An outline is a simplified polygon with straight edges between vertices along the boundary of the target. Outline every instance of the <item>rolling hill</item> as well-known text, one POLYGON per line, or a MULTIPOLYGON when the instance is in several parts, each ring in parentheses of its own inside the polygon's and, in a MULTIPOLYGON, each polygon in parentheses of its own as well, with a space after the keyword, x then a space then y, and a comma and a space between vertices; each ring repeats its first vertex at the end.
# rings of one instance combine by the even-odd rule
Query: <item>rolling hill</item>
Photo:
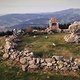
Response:
POLYGON ((58 19, 59 23, 65 24, 63 23, 68 23, 76 21, 80 21, 80 9, 66 9, 68 10, 64 10, 55 12, 41 13, 35 14, 37 13, 33 14, 9 14, 1 16, 0 17, 0 27, 4 28, 2 27, 6 28, 5 27, 17 28, 15 27, 20 28, 21 28, 31 25, 35 25, 39 26, 37 25, 44 26, 48 24, 48 20, 52 17, 56 17, 58 19))

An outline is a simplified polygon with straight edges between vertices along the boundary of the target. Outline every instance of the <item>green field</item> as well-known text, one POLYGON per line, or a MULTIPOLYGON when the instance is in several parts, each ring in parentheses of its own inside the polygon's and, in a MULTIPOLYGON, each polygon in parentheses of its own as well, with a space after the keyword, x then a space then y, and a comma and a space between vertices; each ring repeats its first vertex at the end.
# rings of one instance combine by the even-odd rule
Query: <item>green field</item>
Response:
MULTIPOLYGON (((79 44, 73 43, 67 43, 63 40, 65 39, 63 39, 66 34, 64 33, 57 33, 52 35, 48 35, 47 34, 48 38, 45 38, 46 35, 38 35, 35 39, 33 36, 27 35, 23 35, 25 36, 20 37, 21 42, 16 43, 18 44, 17 49, 19 50, 23 50, 25 46, 30 48, 32 52, 33 51, 34 52, 34 56, 37 57, 51 57, 53 55, 63 55, 65 57, 71 57, 69 56, 78 57, 80 56, 80 42, 79 44), (54 43, 57 45, 55 46, 51 45, 54 43)), ((1 52, 0 54, 0 80, 80 80, 80 72, 65 72, 67 73, 61 72, 51 72, 47 71, 47 72, 40 71, 36 71, 28 72, 29 71, 23 72, 20 67, 18 67, 17 63, 13 61, 9 60, 3 61, 1 60, 2 54, 1 52)), ((4 43, 4 39, 6 38, 2 37, 0 39, 0 45, 4 45, 5 41, 4 43)))
POLYGON ((32 37, 34 36, 30 36, 26 35, 20 38, 21 40, 22 41, 18 43, 18 48, 19 50, 23 50, 25 46, 27 46, 34 52, 35 56, 36 56, 39 57, 37 56, 42 57, 51 57, 53 55, 62 55, 66 57, 72 56, 76 56, 74 55, 79 56, 80 54, 80 44, 72 43, 66 43, 64 40, 64 36, 67 34, 61 33, 58 34, 57 32, 56 34, 50 35, 39 35, 35 38, 32 37), (51 44, 55 43, 57 45, 55 47, 51 44), (45 37, 48 36, 48 38, 45 37))

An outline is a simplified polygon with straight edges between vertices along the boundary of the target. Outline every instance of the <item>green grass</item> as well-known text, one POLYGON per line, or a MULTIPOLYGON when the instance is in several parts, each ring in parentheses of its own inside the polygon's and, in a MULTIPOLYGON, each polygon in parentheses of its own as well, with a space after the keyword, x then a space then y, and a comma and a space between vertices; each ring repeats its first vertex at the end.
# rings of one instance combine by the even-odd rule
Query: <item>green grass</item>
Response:
POLYGON ((34 52, 35 56, 39 56, 40 55, 42 57, 49 57, 55 54, 57 55, 70 56, 76 56, 74 55, 79 56, 80 54, 80 42, 79 44, 73 43, 66 43, 64 40, 64 36, 67 34, 61 33, 59 34, 57 33, 53 35, 48 35, 47 34, 48 38, 46 40, 45 36, 47 35, 41 35, 39 35, 35 38, 32 37, 34 36, 30 36, 24 35, 26 36, 21 37, 21 42, 18 43, 18 49, 20 50, 25 49, 23 48, 27 45, 29 48, 30 46, 30 49, 34 52), (54 43, 57 45, 55 47, 51 44, 54 43))
POLYGON ((3 46, 5 43, 5 37, 0 37, 0 46, 3 46))
MULTIPOLYGON (((57 34, 57 33, 53 35, 47 35, 48 36, 47 40, 45 37, 46 35, 41 35, 40 35, 35 38, 32 37, 34 36, 23 35, 25 36, 20 37, 21 41, 22 42, 18 42, 18 46, 17 49, 19 50, 23 50, 25 46, 26 46, 30 47, 31 51, 33 51, 35 56, 38 57, 51 57, 53 55, 62 55, 66 57, 74 56, 76 57, 80 56, 80 42, 79 44, 71 43, 73 44, 69 43, 66 43, 63 38, 65 38, 63 37, 67 34, 63 33, 57 34), (51 43, 55 43, 56 45, 55 47, 51 45, 53 44, 51 43)), ((50 72, 45 72, 45 73, 41 71, 27 72, 29 71, 24 72, 20 69, 22 68, 17 67, 20 66, 15 62, 10 60, 2 61, 0 58, 0 80, 80 80, 80 72, 75 73, 73 72, 66 72, 68 73, 60 72, 54 72, 56 71, 50 72)), ((0 39, 0 45, 4 45, 5 41, 4 43, 4 39, 6 38, 2 37, 0 39)), ((0 57, 1 59, 1 54, 0 57)))
POLYGON ((0 80, 74 80, 72 79, 76 80, 80 80, 80 77, 69 75, 63 75, 57 73, 55 75, 54 72, 51 74, 39 72, 24 72, 18 69, 19 68, 11 67, 13 68, 5 67, 0 67, 0 80))
POLYGON ((44 72, 40 71, 35 72, 37 71, 33 72, 27 72, 29 71, 23 72, 20 68, 16 67, 12 66, 14 67, 7 66, 9 65, 4 64, 4 62, 1 63, 0 61, 0 80, 74 80, 72 79, 76 80, 80 80, 80 76, 76 74, 74 74, 68 73, 70 74, 66 73, 69 75, 65 75, 63 74, 65 73, 61 74, 57 72, 56 73, 54 72, 50 73, 48 72, 42 73, 44 72))

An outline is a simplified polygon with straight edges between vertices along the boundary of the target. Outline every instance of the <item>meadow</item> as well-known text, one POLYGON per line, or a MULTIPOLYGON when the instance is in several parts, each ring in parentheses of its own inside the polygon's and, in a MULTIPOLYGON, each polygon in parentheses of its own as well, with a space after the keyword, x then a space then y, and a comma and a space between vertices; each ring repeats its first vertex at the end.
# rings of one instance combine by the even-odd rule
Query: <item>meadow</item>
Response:
POLYGON ((74 56, 78 57, 80 54, 80 42, 79 44, 73 43, 66 43, 64 40, 64 36, 67 34, 63 33, 55 33, 57 34, 50 35, 46 34, 46 35, 37 35, 34 39, 34 36, 26 35, 25 35, 21 37, 20 36, 21 42, 18 42, 18 48, 17 46, 18 50, 23 50, 25 46, 26 47, 28 47, 32 50, 30 51, 33 51, 35 56, 38 57, 51 57, 53 55, 63 55, 65 57, 70 57, 71 56, 76 57, 74 56), (53 42, 55 45, 56 46, 53 46, 53 42), (47 36, 47 39, 46 37, 47 36))
MULTIPOLYGON (((49 35, 48 34, 42 35, 37 35, 35 38, 31 35, 25 35, 18 38, 21 40, 21 41, 16 44, 18 44, 17 49, 19 50, 23 50, 25 46, 26 47, 29 47, 32 52, 34 52, 34 56, 37 57, 52 57, 52 55, 63 55, 65 57, 80 57, 80 42, 79 44, 73 43, 66 43, 64 40, 64 36, 67 34, 65 33, 55 33, 57 34, 49 35), (53 43, 55 43, 55 46, 53 46, 53 43), (47 35, 47 39, 46 37, 47 35)), ((24 72, 21 70, 22 69, 15 64, 17 63, 10 60, 6 61, 6 60, 4 61, 1 59, 2 55, 1 51, 0 53, 0 80, 74 80, 72 79, 76 80, 80 80, 80 72, 65 72, 67 73, 61 72, 49 72, 37 71, 27 72, 29 71, 24 72)), ((5 37, 1 37, 0 40, 0 45, 4 45, 5 43, 5 37)))

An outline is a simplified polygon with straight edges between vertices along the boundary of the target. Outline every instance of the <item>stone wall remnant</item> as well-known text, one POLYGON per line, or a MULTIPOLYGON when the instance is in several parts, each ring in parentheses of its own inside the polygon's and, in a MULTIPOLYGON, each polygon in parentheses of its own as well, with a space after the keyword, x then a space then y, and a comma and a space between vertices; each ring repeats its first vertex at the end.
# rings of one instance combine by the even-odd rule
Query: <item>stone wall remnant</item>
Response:
POLYGON ((60 32, 61 30, 59 28, 59 23, 57 19, 55 18, 51 18, 49 21, 49 25, 48 29, 49 31, 60 32))
MULTIPOLYGON (((60 71, 58 70, 63 71, 69 71, 67 70, 72 71, 76 71, 80 70, 80 59, 79 58, 75 58, 71 57, 67 59, 63 56, 60 56, 54 55, 51 57, 46 58, 42 58, 36 57, 38 58, 35 57, 33 52, 29 50, 30 49, 25 47, 24 50, 20 51, 16 50, 18 49, 13 49, 11 46, 11 44, 9 48, 6 48, 8 50, 4 51, 3 58, 3 60, 9 60, 10 58, 10 60, 18 63, 21 65, 17 65, 24 71, 29 70, 27 71, 34 70, 44 70, 42 71, 47 70, 51 70, 52 71, 53 70, 60 71)), ((11 43, 15 43, 14 40, 10 40, 8 36, 6 41, 8 41, 6 42, 13 44, 11 43)), ((9 45, 7 44, 5 43, 5 45, 9 45)), ((3 48, 5 49, 5 47, 3 48)))
POLYGON ((69 26, 68 31, 69 31, 69 35, 68 33, 64 38, 65 41, 68 42, 76 42, 76 43, 80 42, 80 20, 79 22, 75 22, 69 26))

